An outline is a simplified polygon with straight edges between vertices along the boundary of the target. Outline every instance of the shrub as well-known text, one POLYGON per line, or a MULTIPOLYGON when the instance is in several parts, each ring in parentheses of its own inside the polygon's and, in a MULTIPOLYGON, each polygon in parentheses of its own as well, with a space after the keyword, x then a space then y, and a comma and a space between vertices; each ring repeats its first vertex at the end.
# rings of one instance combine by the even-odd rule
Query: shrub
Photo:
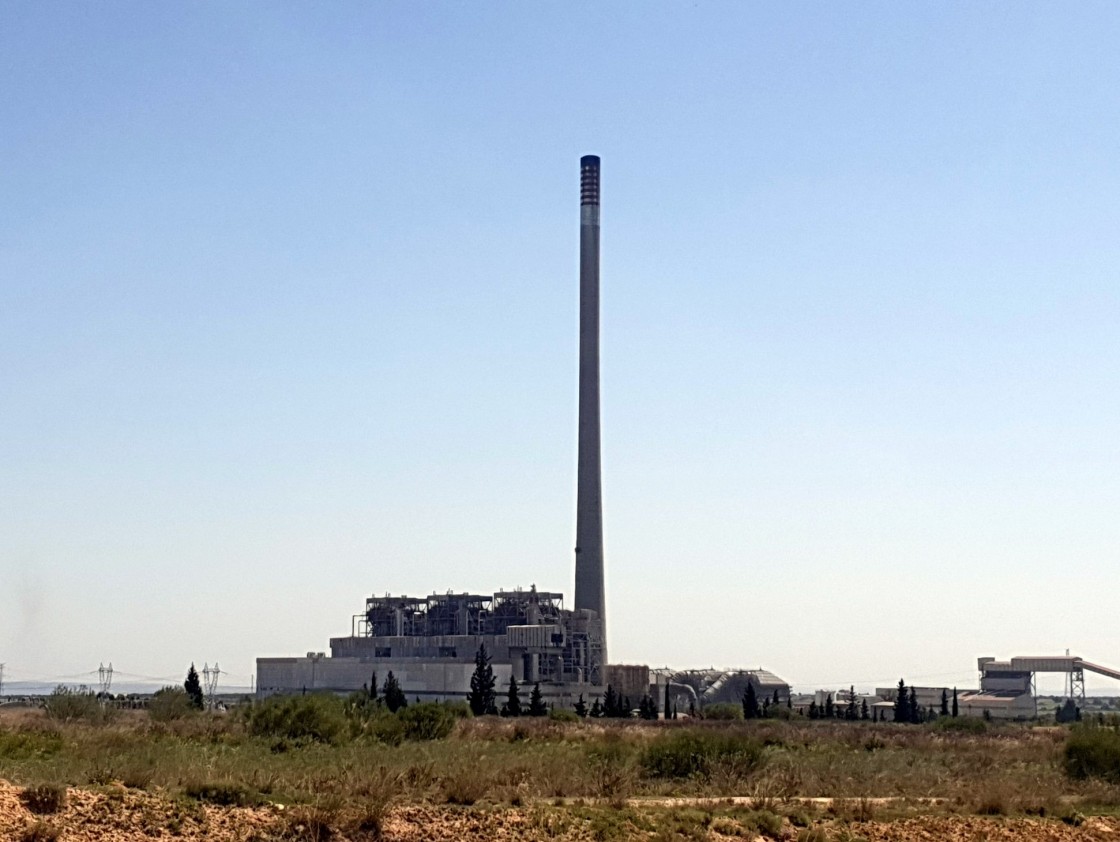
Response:
POLYGON ((953 717, 941 716, 934 721, 931 726, 934 730, 960 732, 976 734, 985 732, 989 724, 982 718, 965 716, 953 717))
POLYGON ((111 716, 110 711, 102 707, 95 694, 86 687, 70 688, 60 684, 47 698, 44 708, 49 718, 65 722, 84 721, 94 724, 102 724, 108 721, 111 716))
POLYGON ((149 703, 148 708, 149 717, 155 722, 171 722, 185 717, 194 710, 190 698, 184 689, 172 686, 163 688, 155 693, 149 703))
POLYGON ((556 722, 575 723, 580 721, 579 717, 574 711, 562 708, 552 708, 549 713, 549 719, 556 722))
POLYGON ((1074 729, 1064 749, 1064 766, 1068 775, 1077 779, 1094 777, 1103 779, 1113 783, 1120 783, 1120 733, 1114 730, 1081 726, 1074 729))
POLYGON ((417 741, 439 740, 447 737, 454 728, 456 718, 454 713, 444 705, 428 702, 402 708, 397 715, 401 722, 405 739, 417 741))
POLYGON ((703 719, 721 721, 743 720, 743 710, 741 705, 733 703, 717 703, 706 706, 702 711, 702 715, 703 719))
POLYGON ((24 760, 39 757, 49 757, 61 751, 64 745, 60 734, 53 731, 0 731, 0 758, 12 760, 24 760))
POLYGON ((368 733, 381 743, 390 746, 398 746, 405 740, 405 725, 401 718, 384 710, 381 715, 372 718, 368 724, 368 733))
POLYGON ((453 770, 440 781, 446 802, 450 804, 468 806, 472 805, 486 796, 490 787, 490 781, 479 769, 472 767, 464 767, 453 770))
POLYGON ((30 812, 41 815, 57 813, 65 807, 67 796, 66 787, 52 784, 41 784, 36 786, 29 787, 21 793, 20 799, 30 812))
POLYGON ((262 802, 260 795, 249 787, 238 783, 230 782, 195 782, 184 787, 185 794, 198 801, 204 802, 221 806, 256 806, 262 802))
POLYGON ((22 832, 18 838, 20 842, 56 842, 60 837, 61 833, 60 829, 49 825, 41 821, 36 821, 27 826, 22 832))
POLYGON ((248 714, 248 725, 251 735, 276 738, 300 742, 336 743, 343 740, 347 730, 347 724, 343 710, 343 702, 334 696, 318 694, 303 696, 274 696, 252 707, 248 714))
POLYGON ((763 748, 757 741, 732 734, 708 732, 697 730, 685 730, 662 737, 653 742, 643 753, 642 764, 648 774, 654 777, 671 778, 708 777, 716 767, 734 768, 738 774, 746 774, 759 768, 763 761, 763 748))
POLYGON ((753 827, 760 835, 774 839, 778 839, 782 838, 783 825, 782 817, 768 810, 760 810, 751 814, 750 819, 750 823, 753 827))

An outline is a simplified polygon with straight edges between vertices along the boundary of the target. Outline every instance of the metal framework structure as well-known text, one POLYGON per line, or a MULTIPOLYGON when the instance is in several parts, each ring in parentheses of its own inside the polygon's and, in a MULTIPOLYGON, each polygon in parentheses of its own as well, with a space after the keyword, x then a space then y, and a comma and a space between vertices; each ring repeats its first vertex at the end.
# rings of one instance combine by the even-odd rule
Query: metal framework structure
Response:
POLYGON ((538 591, 533 587, 528 590, 499 591, 488 595, 449 592, 422 597, 396 596, 368 597, 364 613, 353 616, 352 635, 356 637, 425 637, 471 635, 499 635, 507 633, 510 626, 541 625, 560 622, 563 612, 563 594, 538 591))

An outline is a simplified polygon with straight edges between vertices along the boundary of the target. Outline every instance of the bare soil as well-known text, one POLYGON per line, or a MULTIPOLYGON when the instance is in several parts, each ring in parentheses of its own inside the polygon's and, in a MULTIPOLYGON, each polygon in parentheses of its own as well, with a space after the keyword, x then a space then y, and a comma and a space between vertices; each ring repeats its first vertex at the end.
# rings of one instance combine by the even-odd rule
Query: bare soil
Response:
MULTIPOLYGON (((270 804, 259 807, 219 807, 114 785, 95 789, 69 789, 65 807, 55 814, 39 816, 30 812, 19 798, 22 789, 0 780, 0 841, 48 840, 56 829, 58 842, 128 842, 153 839, 258 842, 331 839, 337 842, 356 842, 378 838, 373 831, 345 827, 341 817, 307 812, 307 808, 270 804), (317 821, 316 816, 340 820, 339 828, 317 821)), ((604 806, 494 805, 467 807, 404 805, 395 807, 385 820, 380 838, 397 842, 427 842, 433 840, 517 840, 728 839, 761 838, 729 814, 682 832, 672 807, 630 803, 623 811, 604 806)), ((856 822, 821 821, 817 824, 827 840, 879 842, 1041 840, 1052 842, 1091 840, 1120 841, 1120 817, 1088 817, 1078 827, 1055 819, 932 815, 884 821, 856 822)), ((780 838, 793 841, 806 832, 784 820, 780 838)))

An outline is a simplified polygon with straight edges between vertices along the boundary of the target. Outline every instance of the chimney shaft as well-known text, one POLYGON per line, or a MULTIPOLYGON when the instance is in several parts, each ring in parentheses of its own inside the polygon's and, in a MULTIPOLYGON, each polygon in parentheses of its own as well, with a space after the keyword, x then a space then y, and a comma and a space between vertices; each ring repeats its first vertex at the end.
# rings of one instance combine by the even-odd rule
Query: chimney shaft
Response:
POLYGON ((601 666, 598 676, 601 682, 607 662, 601 484, 599 361, 599 257, 600 235, 600 160, 598 156, 584 156, 581 161, 579 358, 577 500, 575 609, 593 609, 599 616, 602 632, 601 666))

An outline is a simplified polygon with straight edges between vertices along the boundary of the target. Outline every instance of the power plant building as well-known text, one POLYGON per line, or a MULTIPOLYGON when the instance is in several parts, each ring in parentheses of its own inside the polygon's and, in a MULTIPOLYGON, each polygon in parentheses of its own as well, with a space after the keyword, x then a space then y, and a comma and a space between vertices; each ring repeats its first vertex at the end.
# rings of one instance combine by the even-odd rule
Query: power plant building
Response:
POLYGON ((596 155, 581 158, 580 186, 579 391, 576 550, 574 610, 566 610, 560 593, 514 590, 486 594, 446 593, 417 598, 405 596, 369 597, 363 613, 354 617, 350 636, 330 639, 330 653, 308 653, 304 657, 257 658, 258 695, 316 691, 348 692, 366 687, 376 674, 380 682, 391 669, 407 697, 428 700, 464 699, 480 645, 486 647, 499 688, 514 677, 521 683, 540 684, 543 698, 554 705, 572 706, 581 694, 589 701, 606 689, 606 660, 599 393, 599 280, 600 160, 596 155))
POLYGON ((263 696, 279 693, 323 691, 343 693, 369 686, 375 674, 381 683, 391 670, 408 698, 426 701, 462 700, 468 691, 479 647, 485 645, 499 688, 508 684, 511 675, 521 684, 540 683, 544 699, 553 705, 571 707, 582 693, 589 699, 604 688, 592 686, 590 676, 599 669, 601 646, 598 621, 593 612, 564 609, 562 594, 542 592, 534 588, 483 595, 462 593, 433 594, 427 597, 373 596, 367 599, 364 612, 353 617, 351 635, 330 640, 330 658, 324 653, 308 653, 305 657, 257 658, 258 693, 263 696))
POLYGON ((606 613, 601 470, 599 331, 600 158, 586 155, 580 161, 579 354, 577 492, 574 606, 567 610, 560 593, 518 589, 487 594, 435 593, 425 597, 370 596, 363 611, 353 617, 349 636, 330 639, 330 654, 310 652, 301 657, 262 657, 257 659, 257 695, 321 691, 343 693, 362 689, 392 673, 409 700, 436 701, 464 699, 469 690, 477 653, 483 645, 489 656, 499 694, 513 676, 521 684, 539 684, 544 701, 554 706, 572 707, 581 695, 588 705, 610 685, 635 706, 648 691, 660 703, 667 694, 674 705, 685 706, 738 700, 749 684, 760 697, 789 699, 789 686, 767 671, 657 671, 656 676, 644 665, 608 665, 605 626, 606 613))

